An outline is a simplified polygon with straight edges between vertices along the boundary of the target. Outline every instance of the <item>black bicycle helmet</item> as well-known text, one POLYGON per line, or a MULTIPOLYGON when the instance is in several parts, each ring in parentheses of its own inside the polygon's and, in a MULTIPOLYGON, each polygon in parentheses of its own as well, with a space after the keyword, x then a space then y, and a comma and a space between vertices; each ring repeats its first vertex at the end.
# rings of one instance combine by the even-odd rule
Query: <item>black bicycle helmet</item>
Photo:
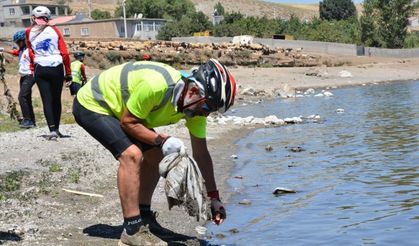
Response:
POLYGON ((218 111, 222 113, 226 112, 234 103, 234 100, 236 92, 236 84, 235 80, 233 76, 228 70, 225 66, 215 59, 210 59, 208 62, 202 65, 196 70, 192 72, 192 76, 204 87, 205 91, 205 97, 212 111, 218 111))
POLYGON ((85 56, 85 53, 82 51, 74 51, 73 54, 74 58, 79 59, 77 58, 81 58, 85 56))

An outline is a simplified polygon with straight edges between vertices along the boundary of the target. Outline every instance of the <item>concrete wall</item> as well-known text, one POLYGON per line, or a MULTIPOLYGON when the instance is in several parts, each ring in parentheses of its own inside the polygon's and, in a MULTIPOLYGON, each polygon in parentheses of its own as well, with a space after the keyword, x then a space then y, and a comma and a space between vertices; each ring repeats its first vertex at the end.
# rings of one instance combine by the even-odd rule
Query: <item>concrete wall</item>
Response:
POLYGON ((64 36, 64 37, 77 38, 85 37, 86 38, 114 38, 118 37, 116 26, 114 22, 99 22, 101 23, 96 23, 82 24, 84 23, 76 24, 63 24, 57 25, 57 28, 61 31, 64 36), (88 29, 88 35, 84 36, 81 35, 81 31, 83 27, 88 29), (68 30, 63 30, 66 29, 68 30))
POLYGON ((418 48, 412 49, 388 49, 369 47, 365 47, 365 56, 385 57, 393 57, 406 58, 410 58, 419 57, 419 50, 418 48))
POLYGON ((21 27, 0 27, 0 38, 5 39, 9 39, 11 40, 15 32, 23 30, 25 30, 25 28, 21 27))
POLYGON ((356 51, 356 45, 350 44, 335 43, 323 42, 310 41, 294 40, 286 40, 270 39, 266 39, 254 38, 254 42, 263 44, 273 48, 303 48, 303 50, 307 52, 320 53, 332 54, 339 55, 356 56, 357 52, 356 51))
MULTIPOLYGON (((334 55, 353 56, 362 55, 363 51, 365 56, 407 58, 419 57, 419 49, 388 49, 368 47, 358 47, 352 44, 333 43, 325 42, 308 41, 296 40, 282 40, 266 39, 254 38, 254 43, 260 43, 272 48, 303 48, 303 51, 308 52, 330 54, 334 55)), ((231 42, 233 38, 231 37, 180 37, 178 38, 173 38, 172 41, 180 42, 201 43, 216 43, 231 42)))

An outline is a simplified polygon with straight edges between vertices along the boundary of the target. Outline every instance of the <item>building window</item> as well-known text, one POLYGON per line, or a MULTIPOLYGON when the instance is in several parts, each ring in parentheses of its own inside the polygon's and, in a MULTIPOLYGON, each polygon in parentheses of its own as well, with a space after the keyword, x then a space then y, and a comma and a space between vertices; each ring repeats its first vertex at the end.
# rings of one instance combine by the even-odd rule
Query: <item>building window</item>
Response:
POLYGON ((87 28, 81 28, 81 36, 89 36, 89 29, 87 28))
POLYGON ((70 29, 68 28, 64 28, 63 31, 63 35, 66 36, 70 36, 70 29))
POLYGON ((21 8, 23 15, 27 15, 31 14, 30 11, 30 7, 28 6, 22 6, 21 8))
POLYGON ((144 31, 148 32, 153 31, 153 24, 144 24, 144 31))
POLYGON ((10 16, 15 15, 15 9, 13 8, 9 8, 9 15, 12 15, 10 16))
POLYGON ((142 31, 142 25, 140 24, 136 24, 136 28, 135 26, 136 31, 142 31))

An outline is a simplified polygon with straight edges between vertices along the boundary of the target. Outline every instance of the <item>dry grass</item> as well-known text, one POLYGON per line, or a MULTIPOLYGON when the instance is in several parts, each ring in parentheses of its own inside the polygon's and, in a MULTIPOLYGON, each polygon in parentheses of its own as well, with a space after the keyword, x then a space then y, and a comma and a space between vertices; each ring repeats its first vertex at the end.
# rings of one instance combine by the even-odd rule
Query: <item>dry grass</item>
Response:
MULTIPOLYGON (((303 19, 308 19, 319 15, 319 9, 318 4, 283 4, 261 1, 263 0, 222 0, 224 1, 216 0, 191 0, 195 5, 197 10, 204 12, 208 16, 212 15, 214 6, 219 2, 222 3, 226 11, 230 12, 235 11, 240 11, 242 14, 250 16, 266 16, 269 18, 277 17, 284 18, 289 18, 292 13, 303 19)), ((92 0, 92 10, 97 9, 109 11, 113 15, 114 11, 122 0, 92 0)), ((73 12, 81 11, 86 12, 88 11, 87 0, 72 0, 69 4, 73 12)), ((362 4, 356 4, 358 13, 362 12, 362 4)))
MULTIPOLYGON (((221 2, 227 12, 238 11, 245 15, 254 16, 266 16, 269 18, 279 17, 282 18, 289 18, 292 14, 296 15, 301 18, 307 18, 309 19, 315 16, 318 16, 318 7, 317 9, 310 6, 301 5, 297 5, 281 4, 256 0, 223 0, 221 2)), ((195 4, 197 9, 203 12, 208 15, 211 15, 213 11, 213 7, 220 1, 218 0, 192 0, 195 4)))

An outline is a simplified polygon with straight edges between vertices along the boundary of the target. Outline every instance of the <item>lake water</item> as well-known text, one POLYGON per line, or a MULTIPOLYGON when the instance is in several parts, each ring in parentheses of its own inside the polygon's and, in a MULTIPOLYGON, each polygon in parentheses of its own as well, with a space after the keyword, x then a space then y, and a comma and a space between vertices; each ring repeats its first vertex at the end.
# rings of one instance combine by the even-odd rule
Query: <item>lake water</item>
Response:
POLYGON ((212 237, 209 241, 211 244, 242 245, 419 245, 419 81, 395 83, 336 89, 332 90, 334 97, 309 97, 281 100, 238 108, 235 115, 263 117, 272 114, 282 118, 301 115, 319 114, 324 121, 320 123, 307 123, 274 128, 259 129, 237 142, 238 148, 238 155, 229 184, 234 194, 227 205, 228 218, 222 226, 209 225, 208 232, 212 237), (275 197, 271 192, 278 186, 294 189, 298 192, 275 197), (301 147, 305 150, 301 152, 291 152, 290 147, 301 147), (251 205, 239 205, 243 199, 251 200, 251 205), (264 149, 268 144, 274 149, 269 152, 264 149), (343 108, 345 113, 336 113, 337 108, 343 108), (230 229, 238 229, 234 234, 230 229), (233 178, 241 175, 243 179, 233 178))

